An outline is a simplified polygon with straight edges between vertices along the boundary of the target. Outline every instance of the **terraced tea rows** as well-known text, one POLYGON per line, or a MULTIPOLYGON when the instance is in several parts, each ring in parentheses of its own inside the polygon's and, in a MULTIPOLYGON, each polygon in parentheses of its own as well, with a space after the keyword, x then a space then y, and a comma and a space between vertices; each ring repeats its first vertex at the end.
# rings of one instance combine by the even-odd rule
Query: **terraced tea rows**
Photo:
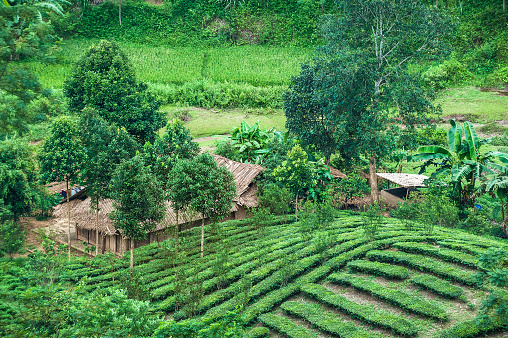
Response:
MULTIPOLYGON (((135 250, 135 270, 141 276, 137 281, 157 309, 178 320, 197 316, 209 320, 216 320, 229 311, 241 308, 247 325, 251 328, 250 337, 281 334, 291 337, 362 337, 413 336, 474 337, 482 332, 472 321, 477 314, 478 305, 487 292, 476 286, 475 275, 479 266, 478 256, 490 247, 508 246, 506 241, 484 238, 438 227, 430 235, 418 230, 407 231, 397 219, 385 219, 373 241, 364 236, 361 216, 344 212, 331 224, 322 226, 310 236, 302 236, 291 216, 278 219, 261 230, 251 227, 248 220, 222 223, 220 234, 210 228, 206 230, 205 247, 207 251, 204 258, 199 258, 199 243, 200 229, 192 229, 181 234, 186 244, 181 246, 179 257, 170 255, 163 244, 154 244, 135 250), (331 237, 331 242, 322 240, 331 237)), ((86 288, 114 289, 113 277, 128 273, 128 259, 116 261, 113 267, 105 265, 94 269, 84 260, 69 267, 69 279, 76 280, 85 275, 86 288)), ((505 323, 494 322, 488 330, 499 330, 505 323)))

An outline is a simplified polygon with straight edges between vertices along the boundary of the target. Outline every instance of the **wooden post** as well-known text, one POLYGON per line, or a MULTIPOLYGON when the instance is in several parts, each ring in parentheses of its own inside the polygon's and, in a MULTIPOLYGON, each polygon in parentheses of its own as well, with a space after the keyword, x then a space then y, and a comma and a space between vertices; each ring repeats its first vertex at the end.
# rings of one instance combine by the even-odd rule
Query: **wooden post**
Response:
POLYGON ((98 254, 98 244, 99 228, 99 211, 97 208, 96 213, 96 257, 98 254))
POLYGON ((70 208, 69 197, 70 193, 69 188, 68 179, 66 179, 66 193, 67 191, 66 198, 67 202, 68 220, 68 258, 69 262, 71 258, 71 243, 70 224, 70 208))
POLYGON ((132 238, 130 241, 130 269, 133 270, 133 250, 134 244, 132 238))
POLYGON ((369 169, 370 177, 371 195, 372 203, 374 203, 378 201, 378 189, 376 171, 376 160, 374 156, 371 156, 369 160, 369 169))
POLYGON ((204 215, 203 215, 201 227, 201 255, 202 259, 204 255, 204 224, 205 222, 204 215))

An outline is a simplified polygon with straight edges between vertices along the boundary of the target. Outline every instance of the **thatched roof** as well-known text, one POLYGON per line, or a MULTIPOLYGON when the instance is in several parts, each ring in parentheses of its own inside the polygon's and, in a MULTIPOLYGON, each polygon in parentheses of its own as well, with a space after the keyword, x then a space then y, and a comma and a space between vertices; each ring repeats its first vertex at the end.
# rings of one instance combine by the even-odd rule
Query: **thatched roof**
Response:
MULTIPOLYGON (((248 208, 257 206, 258 200, 256 195, 257 187, 253 182, 254 179, 264 168, 257 165, 247 164, 233 161, 218 155, 212 154, 215 158, 218 164, 227 167, 234 175, 234 179, 237 186, 237 194, 232 205, 231 212, 237 211, 240 205, 248 208)), ((91 200, 88 196, 86 199, 76 199, 69 202, 71 209, 71 219, 76 222, 78 228, 93 230, 96 228, 96 212, 91 210, 91 200)), ((99 231, 108 234, 113 234, 117 231, 108 215, 113 211, 113 200, 107 199, 99 202, 99 231)), ((156 230, 161 230, 176 224, 176 214, 172 208, 170 203, 166 201, 166 213, 163 221, 156 225, 156 230)), ((182 224, 192 221, 202 220, 202 215, 189 212, 179 212, 178 223, 182 224)), ((56 220, 67 217, 67 205, 65 203, 56 206, 53 214, 56 220)))
POLYGON ((331 166, 328 166, 334 178, 347 178, 347 175, 346 175, 337 169, 331 166))
POLYGON ((411 187, 424 187, 424 180, 428 179, 428 177, 424 175, 413 174, 395 173, 377 173, 378 177, 382 178, 406 188, 411 187))
POLYGON ((212 153, 211 155, 215 158, 219 166, 225 166, 229 171, 233 173, 235 182, 237 186, 237 195, 233 200, 240 205, 248 207, 253 207, 257 206, 257 198, 255 194, 257 187, 253 186, 253 180, 265 169, 258 165, 243 163, 231 160, 221 156, 212 153))

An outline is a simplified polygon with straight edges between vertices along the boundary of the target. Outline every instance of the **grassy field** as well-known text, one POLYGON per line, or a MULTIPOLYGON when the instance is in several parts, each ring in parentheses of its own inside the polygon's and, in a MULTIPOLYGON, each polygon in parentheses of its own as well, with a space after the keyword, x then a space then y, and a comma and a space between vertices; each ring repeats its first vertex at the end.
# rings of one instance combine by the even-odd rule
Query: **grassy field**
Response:
POLYGON ((266 129, 274 128, 285 131, 285 123, 286 119, 282 110, 275 109, 271 110, 241 109, 221 110, 207 109, 191 107, 183 107, 165 106, 161 108, 168 113, 168 118, 172 119, 178 116, 187 116, 188 121, 184 124, 190 129, 192 137, 201 137, 215 135, 225 135, 230 133, 233 126, 239 126, 242 120, 247 121, 251 126, 259 119, 261 128, 266 129))
MULTIPOLYGON (((163 46, 156 47, 143 45, 119 43, 134 67, 138 80, 146 82, 180 84, 206 75, 214 81, 245 82, 257 86, 280 85, 288 85, 291 76, 298 74, 300 67, 300 63, 309 58, 312 49, 292 47, 235 46, 206 49, 188 47, 170 48, 163 46), (205 54, 207 55, 204 70, 203 63, 205 54)), ((91 45, 99 42, 92 40, 67 40, 62 43, 62 60, 57 64, 51 65, 36 63, 27 64, 39 77, 44 85, 49 88, 61 88, 66 77, 70 75, 73 63, 80 58, 91 45)))
POLYGON ((501 96, 491 92, 481 92, 478 88, 466 87, 464 88, 455 88, 442 91, 436 101, 442 106, 443 112, 443 116, 458 115, 464 115, 470 121, 481 123, 485 123, 502 120, 508 120, 508 96, 501 96))
MULTIPOLYGON (((218 234, 206 227, 205 258, 199 258, 200 228, 195 228, 181 233, 187 246, 184 258, 174 267, 168 267, 165 254, 157 243, 134 250, 135 270, 142 275, 141 286, 147 289, 153 306, 175 320, 198 316, 213 320, 238 306, 244 306, 243 314, 249 326, 275 337, 280 334, 291 337, 401 337, 405 336, 428 337, 439 337, 446 331, 454 338, 466 337, 459 325, 467 326, 469 331, 477 329, 472 319, 477 315, 479 305, 486 292, 475 287, 474 277, 478 267, 478 256, 491 246, 508 246, 508 241, 487 239, 450 229, 436 228, 430 235, 419 229, 407 230, 401 222, 395 219, 382 219, 377 236, 372 240, 367 239, 362 228, 363 218, 343 211, 335 221, 303 236, 299 223, 292 223, 292 217, 281 219, 258 230, 246 220, 222 223, 222 232, 218 234), (202 292, 198 302, 182 304, 179 310, 175 310, 178 288, 174 278, 176 273, 186 276, 185 285, 200 285, 202 292)), ((110 268, 91 268, 86 258, 71 264, 69 275, 75 282, 87 274, 85 289, 112 290, 120 286, 113 286, 112 276, 127 271, 129 259, 127 254, 115 267, 114 273, 110 268)))

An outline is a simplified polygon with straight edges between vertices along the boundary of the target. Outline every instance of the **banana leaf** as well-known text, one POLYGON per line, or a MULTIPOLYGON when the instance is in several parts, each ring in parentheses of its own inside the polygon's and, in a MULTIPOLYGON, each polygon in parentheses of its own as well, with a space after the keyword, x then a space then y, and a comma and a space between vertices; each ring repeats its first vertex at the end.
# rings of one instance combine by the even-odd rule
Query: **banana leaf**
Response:
POLYGON ((448 134, 449 147, 452 151, 457 153, 459 150, 461 146, 462 134, 462 127, 456 124, 455 120, 451 120, 449 121, 452 127, 449 131, 448 134))

